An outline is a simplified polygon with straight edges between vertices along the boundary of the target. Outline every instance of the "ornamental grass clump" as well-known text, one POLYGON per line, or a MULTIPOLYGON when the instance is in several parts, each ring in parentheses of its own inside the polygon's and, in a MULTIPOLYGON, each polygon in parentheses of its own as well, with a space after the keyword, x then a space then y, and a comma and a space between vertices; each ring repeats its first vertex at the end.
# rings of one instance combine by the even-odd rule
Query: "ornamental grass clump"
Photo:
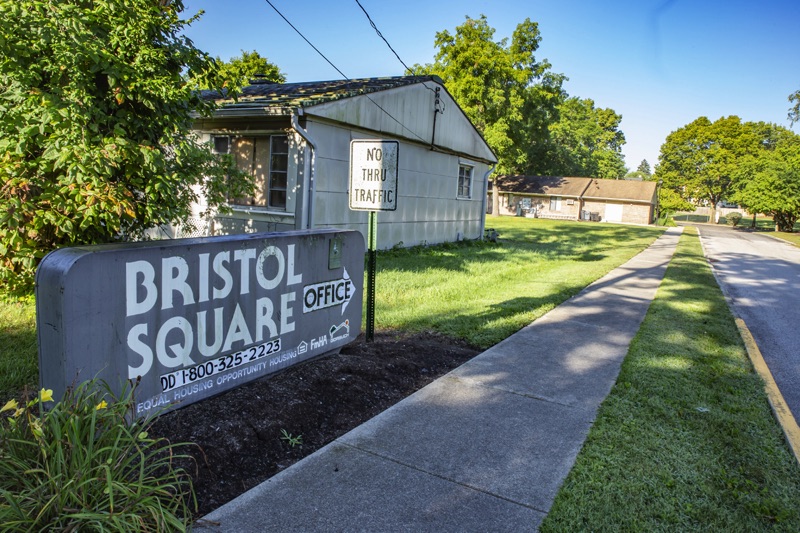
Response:
POLYGON ((87 382, 67 392, 61 401, 52 404, 52 391, 42 389, 37 398, 19 406, 16 400, 8 401, 0 410, 0 521, 3 531, 184 531, 191 518, 190 504, 196 507, 191 479, 185 471, 174 466, 175 458, 182 457, 174 453, 176 445, 148 437, 149 422, 129 419, 132 390, 127 390, 117 399, 105 385, 87 382))

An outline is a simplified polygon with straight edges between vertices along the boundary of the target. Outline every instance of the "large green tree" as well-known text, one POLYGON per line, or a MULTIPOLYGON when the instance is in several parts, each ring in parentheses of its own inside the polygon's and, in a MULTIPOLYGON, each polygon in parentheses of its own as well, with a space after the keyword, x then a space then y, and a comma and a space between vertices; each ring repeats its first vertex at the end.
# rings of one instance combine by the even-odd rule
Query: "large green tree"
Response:
POLYGON ((250 79, 259 78, 263 81, 275 83, 284 83, 286 78, 277 65, 270 62, 267 58, 262 56, 256 51, 246 51, 242 50, 240 56, 233 57, 226 62, 218 58, 216 60, 219 65, 219 75, 226 87, 230 87, 235 89, 239 89, 250 84, 250 79))
POLYGON ((548 127, 557 115, 557 107, 564 97, 562 86, 565 76, 552 72, 550 62, 534 57, 542 39, 537 24, 527 19, 518 25, 513 33, 510 43, 506 38, 496 41, 494 37, 495 29, 490 27, 485 15, 475 19, 467 17, 465 23, 457 27, 454 34, 446 30, 437 33, 435 37, 436 54, 434 63, 426 66, 415 65, 414 72, 438 75, 445 83, 449 91, 498 156, 497 173, 522 173, 534 171, 549 149, 548 127))
POLYGON ((749 156, 740 162, 735 174, 738 189, 732 198, 751 212, 767 214, 773 217, 777 230, 791 232, 800 214, 800 137, 789 130, 775 126, 772 138, 774 142, 758 154, 749 156))
POLYGON ((140 237, 148 227, 185 220, 200 190, 212 208, 253 186, 235 172, 227 182, 230 161, 215 157, 191 135, 192 112, 209 113, 213 107, 192 90, 183 73, 218 88, 214 60, 194 46, 181 32, 190 21, 182 18, 183 1, 129 0, 0 0, 0 226, 0 280, 7 285, 29 284, 38 261, 51 249, 67 245, 102 243, 140 237))
POLYGON ((610 109, 595 107, 594 100, 571 97, 558 107, 559 117, 550 127, 552 146, 549 174, 577 176, 589 176, 610 179, 618 179, 625 176, 626 170, 621 149, 625 142, 625 136, 619 128, 622 117, 610 109))
POLYGON ((763 123, 742 122, 738 116, 722 117, 713 123, 706 117, 700 117, 689 124, 669 134, 661 149, 655 177, 663 180, 663 187, 673 190, 696 205, 704 203, 713 206, 732 195, 737 165, 748 156, 756 155, 771 143, 771 129, 763 123))

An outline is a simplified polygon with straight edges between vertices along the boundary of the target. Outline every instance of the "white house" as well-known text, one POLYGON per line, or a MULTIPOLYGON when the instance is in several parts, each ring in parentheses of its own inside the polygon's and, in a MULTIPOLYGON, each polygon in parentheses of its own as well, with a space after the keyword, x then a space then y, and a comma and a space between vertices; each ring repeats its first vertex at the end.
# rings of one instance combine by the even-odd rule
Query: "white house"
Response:
POLYGON ((348 196, 350 141, 358 139, 382 139, 399 141, 397 210, 378 213, 378 248, 388 248, 398 244, 410 245, 481 238, 483 231, 488 176, 497 160, 489 146, 452 98, 439 78, 428 76, 399 77, 278 84, 257 82, 245 88, 236 102, 214 92, 205 92, 204 97, 219 101, 220 107, 211 118, 197 118, 194 127, 203 141, 210 141, 216 153, 232 153, 240 168, 255 175, 257 189, 252 197, 229 199, 234 213, 202 221, 201 234, 225 234, 334 227, 360 230, 366 238, 369 213, 349 210, 348 196))

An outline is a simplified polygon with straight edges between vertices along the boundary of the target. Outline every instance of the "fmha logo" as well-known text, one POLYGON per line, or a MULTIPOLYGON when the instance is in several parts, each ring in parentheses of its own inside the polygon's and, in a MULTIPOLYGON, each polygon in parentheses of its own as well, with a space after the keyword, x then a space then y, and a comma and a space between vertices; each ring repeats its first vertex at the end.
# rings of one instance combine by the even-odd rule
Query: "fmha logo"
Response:
POLYGON ((330 341, 333 342, 339 340, 345 339, 350 336, 349 318, 342 323, 338 325, 331 326, 329 333, 330 333, 330 341))

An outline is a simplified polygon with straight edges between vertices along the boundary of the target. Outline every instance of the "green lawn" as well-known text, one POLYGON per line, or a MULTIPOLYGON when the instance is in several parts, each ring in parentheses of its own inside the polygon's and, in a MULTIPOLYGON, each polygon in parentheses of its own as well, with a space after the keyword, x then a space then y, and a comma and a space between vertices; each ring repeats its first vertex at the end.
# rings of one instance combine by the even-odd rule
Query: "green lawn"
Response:
POLYGON ((35 307, 33 298, 23 299, 10 298, 0 296, 0 404, 4 403, 8 398, 15 395, 24 387, 34 390, 38 389, 38 361, 37 342, 35 326, 35 307))
MULTIPOLYGON (((486 225, 500 232, 500 243, 463 243, 383 252, 379 253, 376 289, 376 328, 412 331, 433 330, 464 339, 479 347, 491 346, 545 313, 589 284, 642 250, 661 234, 664 229, 590 223, 565 222, 509 217, 490 217, 486 225)), ((33 301, 17 302, 0 299, 0 399, 26 387, 36 387, 38 374, 33 301)))
MULTIPOLYGON (((755 228, 757 231, 781 233, 782 232, 775 232, 775 223, 772 217, 757 216, 755 228)), ((739 222, 738 227, 747 228, 752 228, 752 216, 746 216, 739 222)), ((800 221, 794 224, 794 232, 800 231, 800 221)), ((724 217, 721 221, 725 221, 724 217)))
POLYGON ((590 283, 643 250, 663 232, 663 228, 641 227, 509 217, 489 217, 486 225, 500 233, 500 244, 466 244, 384 252, 379 254, 376 287, 376 328, 412 331, 433 330, 464 339, 481 348, 486 348, 509 336, 578 292, 590 283))
MULTIPOLYGON (((672 218, 676 221, 699 223, 711 223, 710 217, 706 215, 680 214, 675 214, 672 218)), ((775 230, 775 225, 773 217, 757 216, 755 228, 758 231, 764 231, 771 232, 775 230)), ((738 227, 748 228, 752 227, 752 215, 745 215, 738 224, 738 227)), ((721 215, 719 224, 727 224, 727 217, 721 215)), ((795 232, 800 231, 800 220, 794 226, 795 232)))
POLYGON ((784 240, 800 247, 800 233, 796 232, 792 233, 780 232, 773 232, 769 235, 784 240))
MULTIPOLYGON (((781 232, 775 230, 775 224, 772 217, 756 217, 755 231, 767 233, 771 236, 787 241, 796 245, 800 245, 800 222, 795 224, 793 233, 781 232)), ((745 229, 752 229, 752 217, 746 217, 741 220, 737 227, 745 229)), ((724 217, 720 222, 725 223, 724 217)))
POLYGON ((754 373, 730 312, 706 262, 694 229, 687 228, 672 263, 624 362, 617 382, 602 406, 590 434, 541 529, 546 531, 800 531, 800 470, 771 412, 759 377, 754 373))
POLYGON ((691 222, 698 223, 709 223, 710 217, 706 215, 680 214, 677 214, 672 217, 675 221, 691 222))

